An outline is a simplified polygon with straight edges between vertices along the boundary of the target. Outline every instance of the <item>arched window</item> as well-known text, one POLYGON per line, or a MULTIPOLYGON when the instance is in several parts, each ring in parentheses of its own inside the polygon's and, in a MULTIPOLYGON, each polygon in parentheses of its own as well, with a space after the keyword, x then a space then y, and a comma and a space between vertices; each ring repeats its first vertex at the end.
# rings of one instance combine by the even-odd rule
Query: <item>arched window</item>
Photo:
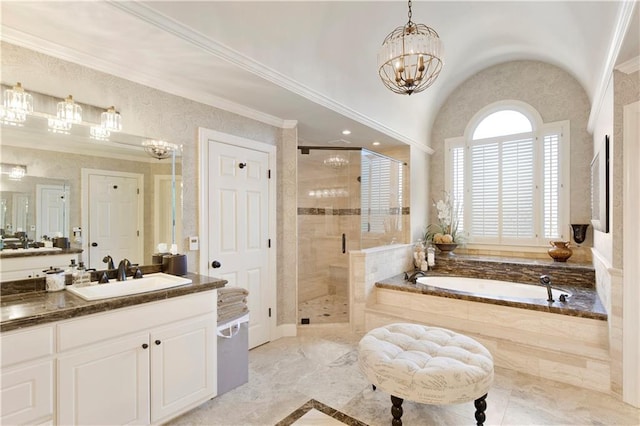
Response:
POLYGON ((469 243, 511 245, 545 245, 549 239, 562 238, 568 231, 568 159, 569 129, 568 122, 544 124, 536 110, 514 100, 513 104, 504 103, 489 106, 477 114, 467 126, 466 136, 447 140, 446 177, 445 184, 458 206, 459 229, 465 230, 469 243))

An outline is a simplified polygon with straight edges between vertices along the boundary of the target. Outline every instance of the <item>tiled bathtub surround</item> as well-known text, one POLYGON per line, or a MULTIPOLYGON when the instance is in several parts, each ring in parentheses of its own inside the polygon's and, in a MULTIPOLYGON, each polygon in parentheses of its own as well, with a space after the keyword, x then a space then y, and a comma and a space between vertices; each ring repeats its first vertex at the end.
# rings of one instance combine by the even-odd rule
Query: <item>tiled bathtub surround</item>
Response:
POLYGON ((463 255, 443 256, 439 254, 436 257, 436 263, 433 271, 439 274, 501 280, 513 282, 539 284, 539 276, 548 275, 552 280, 552 286, 567 286, 586 287, 595 289, 595 268, 589 264, 565 263, 542 259, 529 259, 483 256, 471 256, 463 255))
MULTIPOLYGON (((529 299, 494 296, 486 296, 472 293, 443 289, 426 285, 410 283, 404 279, 404 275, 402 274, 375 283, 377 288, 394 290, 411 293, 437 296, 452 299, 456 299, 511 307, 566 315, 607 321, 607 314, 594 288, 564 285, 559 287, 570 292, 571 296, 566 303, 555 301, 550 303, 543 299, 529 299)), ((545 295, 545 290, 541 287, 541 295, 545 295)))

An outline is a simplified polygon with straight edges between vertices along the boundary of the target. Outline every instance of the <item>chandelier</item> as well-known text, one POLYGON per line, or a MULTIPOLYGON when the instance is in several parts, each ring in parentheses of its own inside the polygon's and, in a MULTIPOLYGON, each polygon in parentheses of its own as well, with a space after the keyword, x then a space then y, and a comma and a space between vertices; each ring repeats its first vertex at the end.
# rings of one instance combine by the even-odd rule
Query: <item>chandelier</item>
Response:
POLYGON ((9 179, 17 181, 20 181, 26 174, 26 166, 19 166, 17 165, 13 167, 9 173, 9 179))
POLYGON ((168 158, 177 151, 178 147, 176 144, 169 143, 165 141, 159 140, 147 140, 142 142, 142 145, 145 151, 146 152, 153 157, 159 159, 163 159, 168 158))
POLYGON ((340 169, 349 165, 349 160, 337 154, 335 154, 330 156, 324 160, 324 165, 336 169, 340 169))
POLYGON ((80 124, 82 121, 82 110, 81 106, 75 103, 72 96, 70 94, 65 100, 57 104, 57 118, 60 120, 70 124, 80 124))
POLYGON ((395 93, 409 95, 423 91, 434 83, 443 66, 443 45, 436 31, 428 26, 412 22, 412 2, 408 0, 408 22, 403 26, 398 27, 386 37, 378 53, 379 75, 386 87, 395 93))
POLYGON ((20 126, 26 120, 26 116, 33 112, 33 98, 31 94, 25 92, 20 82, 19 82, 11 89, 5 90, 3 97, 3 105, 1 113, 1 116, 3 123, 11 125, 16 125, 20 126))

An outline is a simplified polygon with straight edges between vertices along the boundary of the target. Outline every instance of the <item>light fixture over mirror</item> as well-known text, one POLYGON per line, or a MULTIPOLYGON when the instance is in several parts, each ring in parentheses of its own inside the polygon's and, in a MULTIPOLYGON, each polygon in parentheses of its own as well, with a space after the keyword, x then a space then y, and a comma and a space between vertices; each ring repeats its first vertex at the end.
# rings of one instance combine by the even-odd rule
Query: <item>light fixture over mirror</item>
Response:
POLYGON ((2 122, 5 124, 14 125, 20 125, 26 120, 26 116, 33 113, 33 98, 31 94, 25 92, 20 82, 17 82, 13 88, 5 90, 3 97, 3 105, 1 113, 2 122))
POLYGON ((409 95, 423 91, 434 83, 443 66, 443 45, 437 32, 429 26, 412 22, 412 1, 408 0, 408 22, 403 26, 398 27, 386 37, 378 53, 379 75, 386 87, 396 93, 409 95))
MULTIPOLYGON (((70 94, 65 100, 57 102, 55 115, 45 111, 33 111, 34 95, 40 106, 48 106, 53 98, 51 96, 35 92, 27 93, 19 82, 11 88, 4 90, 2 107, 0 111, 0 122, 4 125, 22 128, 29 115, 46 118, 49 133, 70 135, 73 124, 82 124, 90 126, 90 135, 92 139, 104 141, 108 140, 112 132, 122 132, 122 122, 120 113, 112 105, 99 115, 99 123, 86 122, 83 115, 83 106, 93 112, 99 108, 90 105, 79 105, 70 94)), ((94 120, 98 118, 96 113, 93 113, 94 120)))

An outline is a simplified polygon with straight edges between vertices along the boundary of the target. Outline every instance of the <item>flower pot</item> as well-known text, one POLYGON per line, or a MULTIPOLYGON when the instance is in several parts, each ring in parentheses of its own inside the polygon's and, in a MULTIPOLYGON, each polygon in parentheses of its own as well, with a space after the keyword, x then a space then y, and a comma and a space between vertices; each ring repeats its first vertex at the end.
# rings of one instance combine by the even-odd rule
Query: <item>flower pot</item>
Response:
POLYGON ((548 250, 548 254, 552 257, 554 261, 559 262, 564 262, 571 257, 573 253, 569 245, 569 241, 553 241, 549 244, 553 247, 548 250))
POLYGON ((443 255, 453 255, 453 251, 457 248, 458 244, 456 243, 435 243, 435 245, 443 255))

